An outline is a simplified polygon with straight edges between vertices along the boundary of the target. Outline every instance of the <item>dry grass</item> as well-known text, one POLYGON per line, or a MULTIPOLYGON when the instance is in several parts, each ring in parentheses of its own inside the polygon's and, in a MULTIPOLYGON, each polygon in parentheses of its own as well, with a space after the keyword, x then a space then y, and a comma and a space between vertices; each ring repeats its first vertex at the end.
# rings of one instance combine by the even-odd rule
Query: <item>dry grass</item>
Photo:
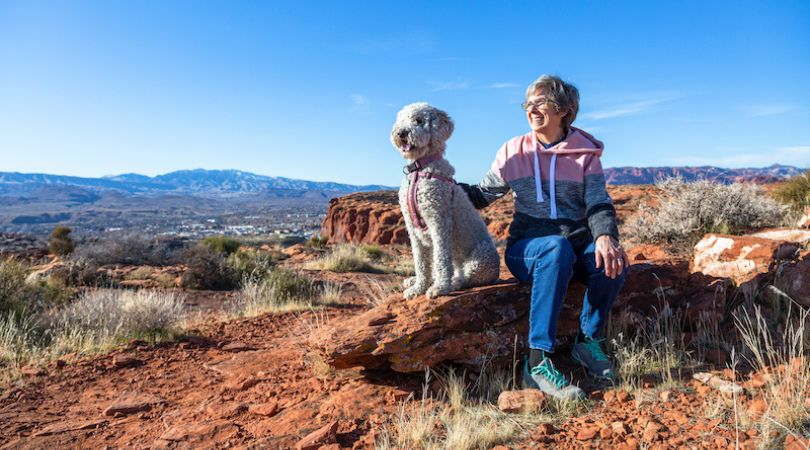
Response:
POLYGON ((330 252, 318 259, 310 262, 305 266, 307 269, 318 270, 327 270, 335 272, 364 272, 377 273, 384 272, 384 267, 372 259, 362 246, 347 244, 340 244, 333 247, 330 252))
MULTIPOLYGON (((376 448, 382 450, 398 448, 403 449, 450 449, 454 450, 485 449, 525 438, 533 427, 542 422, 550 421, 552 417, 542 414, 508 414, 501 411, 484 397, 474 397, 470 395, 472 388, 464 384, 464 378, 451 371, 439 377, 442 387, 441 393, 435 399, 429 395, 430 372, 427 372, 422 399, 416 402, 407 400, 401 404, 399 412, 390 425, 384 428, 376 443, 376 448)), ((489 391, 489 387, 478 385, 478 389, 489 391)), ((504 377, 490 377, 493 382, 496 378, 502 381, 504 377)))
POLYGON ((315 309, 320 308, 323 304, 337 303, 342 293, 341 286, 330 282, 326 282, 319 286, 310 278, 290 269, 276 268, 263 279, 246 279, 243 283, 236 300, 229 306, 229 317, 253 317, 264 314, 315 309))
POLYGON ((183 317, 183 300, 177 294, 150 290, 132 291, 100 289, 86 292, 72 303, 45 311, 35 316, 20 316, 12 312, 0 318, 0 363, 4 366, 0 374, 0 381, 6 382, 16 377, 16 373, 22 366, 55 358, 67 353, 82 354, 94 353, 106 350, 128 339, 135 338, 156 341, 171 339, 179 332, 183 317))

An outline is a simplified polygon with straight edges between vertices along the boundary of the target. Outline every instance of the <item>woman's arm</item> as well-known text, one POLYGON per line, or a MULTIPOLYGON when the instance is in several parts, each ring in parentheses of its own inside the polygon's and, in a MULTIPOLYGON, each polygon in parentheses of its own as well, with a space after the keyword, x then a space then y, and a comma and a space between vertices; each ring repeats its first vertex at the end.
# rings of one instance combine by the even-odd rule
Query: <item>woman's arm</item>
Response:
POLYGON ((595 240, 595 246, 596 268, 604 268, 606 275, 611 278, 617 277, 629 264, 629 259, 619 242, 619 235, 616 220, 616 212, 606 188, 606 182, 599 157, 593 154, 585 169, 584 185, 586 212, 589 227, 595 240))
POLYGON ((471 185, 464 183, 457 183, 465 192, 476 209, 482 209, 509 192, 510 188, 508 184, 496 173, 491 169, 484 177, 480 183, 476 185, 471 185))

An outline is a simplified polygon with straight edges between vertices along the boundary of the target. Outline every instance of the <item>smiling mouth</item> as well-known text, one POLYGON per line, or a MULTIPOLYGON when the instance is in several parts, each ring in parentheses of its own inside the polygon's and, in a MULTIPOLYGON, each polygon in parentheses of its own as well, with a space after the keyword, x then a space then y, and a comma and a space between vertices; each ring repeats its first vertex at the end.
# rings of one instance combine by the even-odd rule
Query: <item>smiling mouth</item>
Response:
POLYGON ((413 146, 409 143, 404 143, 400 146, 400 150, 404 153, 407 153, 411 151, 412 147, 413 146))

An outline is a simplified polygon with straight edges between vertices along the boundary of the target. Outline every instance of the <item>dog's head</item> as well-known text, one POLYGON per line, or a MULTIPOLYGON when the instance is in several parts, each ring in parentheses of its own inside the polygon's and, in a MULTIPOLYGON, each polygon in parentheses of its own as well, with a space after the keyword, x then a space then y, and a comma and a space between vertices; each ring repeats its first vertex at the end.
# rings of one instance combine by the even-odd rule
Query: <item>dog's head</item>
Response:
POLYGON ((406 106, 399 112, 391 133, 391 142, 399 151, 404 158, 412 161, 436 153, 443 153, 445 149, 445 142, 451 135, 454 129, 453 121, 445 112, 426 103, 413 103, 406 106))

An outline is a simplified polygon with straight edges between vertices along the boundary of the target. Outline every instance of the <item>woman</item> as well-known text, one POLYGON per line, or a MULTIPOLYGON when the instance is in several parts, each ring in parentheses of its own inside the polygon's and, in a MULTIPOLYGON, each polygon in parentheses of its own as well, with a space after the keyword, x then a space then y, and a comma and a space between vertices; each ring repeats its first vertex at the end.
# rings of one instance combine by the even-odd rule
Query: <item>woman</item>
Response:
POLYGON ((568 380, 555 368, 552 360, 556 335, 556 326, 569 282, 575 276, 587 284, 580 320, 580 331, 572 348, 572 357, 581 363, 592 376, 613 380, 616 372, 602 349, 603 334, 608 313, 624 281, 628 258, 619 243, 614 207, 608 194, 600 160, 603 149, 602 143, 583 131, 571 126, 577 116, 579 97, 577 88, 555 76, 543 75, 528 87, 523 105, 531 131, 508 141, 500 148, 490 170, 479 185, 463 186, 475 206, 480 209, 512 190, 515 200, 515 213, 509 229, 505 258, 508 268, 519 281, 532 283, 529 337, 530 354, 524 369, 524 383, 559 398, 571 399, 584 397, 584 392, 568 380))

